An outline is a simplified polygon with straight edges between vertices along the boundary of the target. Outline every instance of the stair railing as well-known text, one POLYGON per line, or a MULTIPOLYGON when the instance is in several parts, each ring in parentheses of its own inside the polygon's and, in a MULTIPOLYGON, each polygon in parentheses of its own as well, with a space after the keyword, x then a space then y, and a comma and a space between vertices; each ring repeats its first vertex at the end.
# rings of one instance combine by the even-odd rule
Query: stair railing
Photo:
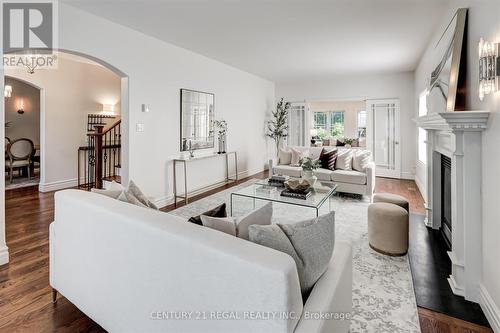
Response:
POLYGON ((120 181, 120 177, 116 170, 121 168, 121 120, 119 120, 110 127, 106 129, 104 124, 94 124, 92 131, 87 134, 88 142, 87 146, 80 147, 78 151, 78 187, 89 190, 92 188, 102 189, 104 180, 112 181, 113 180, 120 181))

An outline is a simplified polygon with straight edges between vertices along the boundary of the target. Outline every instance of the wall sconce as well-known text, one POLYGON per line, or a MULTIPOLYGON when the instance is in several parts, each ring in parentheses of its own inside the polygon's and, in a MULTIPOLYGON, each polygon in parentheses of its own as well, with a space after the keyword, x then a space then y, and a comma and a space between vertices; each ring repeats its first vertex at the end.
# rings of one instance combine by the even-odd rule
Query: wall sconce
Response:
POLYGON ((115 114, 114 110, 115 106, 114 104, 102 104, 102 113, 106 115, 115 115, 115 114))
POLYGON ((500 69, 499 44, 486 41, 481 37, 479 44, 479 98, 482 102, 484 96, 492 93, 498 90, 498 78, 500 75, 500 69))
POLYGON ((22 115, 23 114, 25 113, 24 108, 24 104, 23 99, 20 99, 19 105, 20 107, 17 111, 17 113, 22 115))
POLYGON ((12 86, 10 85, 5 85, 4 90, 4 97, 6 98, 10 98, 12 94, 12 86))

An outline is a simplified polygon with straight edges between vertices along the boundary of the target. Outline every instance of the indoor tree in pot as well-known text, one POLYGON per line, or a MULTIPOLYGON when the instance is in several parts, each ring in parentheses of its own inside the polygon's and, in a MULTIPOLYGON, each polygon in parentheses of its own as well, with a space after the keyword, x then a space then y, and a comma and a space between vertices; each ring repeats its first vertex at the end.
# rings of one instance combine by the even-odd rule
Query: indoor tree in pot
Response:
POLYGON ((290 102, 285 102, 283 98, 277 103, 276 111, 272 111, 272 115, 273 119, 267 122, 267 129, 266 136, 270 137, 275 141, 276 151, 276 156, 278 156, 280 147, 284 140, 288 135, 288 113, 291 105, 290 102))
POLYGON ((314 174, 313 171, 319 168, 320 166, 320 161, 316 159, 313 159, 309 157, 303 157, 299 162, 300 165, 303 171, 303 175, 302 178, 306 180, 310 185, 312 188, 317 180, 317 178, 314 174))

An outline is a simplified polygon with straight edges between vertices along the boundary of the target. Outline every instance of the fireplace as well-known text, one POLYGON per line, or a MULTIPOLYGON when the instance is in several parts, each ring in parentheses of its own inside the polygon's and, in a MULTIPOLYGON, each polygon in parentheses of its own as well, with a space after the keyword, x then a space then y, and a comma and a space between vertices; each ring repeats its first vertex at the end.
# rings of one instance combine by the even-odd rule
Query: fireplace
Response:
POLYGON ((452 202, 451 183, 451 159, 447 156, 441 154, 441 226, 440 230, 448 248, 451 249, 452 233, 452 210, 451 206, 452 202))
POLYGON ((482 169, 481 160, 482 133, 486 128, 490 112, 484 111, 461 111, 430 114, 416 119, 417 125, 427 131, 427 157, 426 172, 427 178, 425 186, 427 215, 426 220, 426 226, 441 231, 443 237, 450 247, 448 254, 451 262, 451 270, 448 281, 453 293, 476 303, 479 299, 479 283, 482 270, 482 260, 481 175, 482 169))

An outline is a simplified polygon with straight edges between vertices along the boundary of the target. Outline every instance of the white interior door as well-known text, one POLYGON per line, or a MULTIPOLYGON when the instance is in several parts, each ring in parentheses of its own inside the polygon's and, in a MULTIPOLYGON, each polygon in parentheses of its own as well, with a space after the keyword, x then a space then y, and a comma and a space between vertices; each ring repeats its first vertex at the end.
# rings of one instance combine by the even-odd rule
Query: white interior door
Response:
POLYGON ((367 146, 372 151, 373 157, 376 167, 376 176, 395 178, 401 178, 401 160, 400 137, 400 104, 398 99, 384 99, 382 100, 367 100, 368 121, 367 146))
POLYGON ((288 116, 288 129, 287 146, 306 146, 306 113, 307 107, 306 103, 300 103, 292 102, 288 116))

